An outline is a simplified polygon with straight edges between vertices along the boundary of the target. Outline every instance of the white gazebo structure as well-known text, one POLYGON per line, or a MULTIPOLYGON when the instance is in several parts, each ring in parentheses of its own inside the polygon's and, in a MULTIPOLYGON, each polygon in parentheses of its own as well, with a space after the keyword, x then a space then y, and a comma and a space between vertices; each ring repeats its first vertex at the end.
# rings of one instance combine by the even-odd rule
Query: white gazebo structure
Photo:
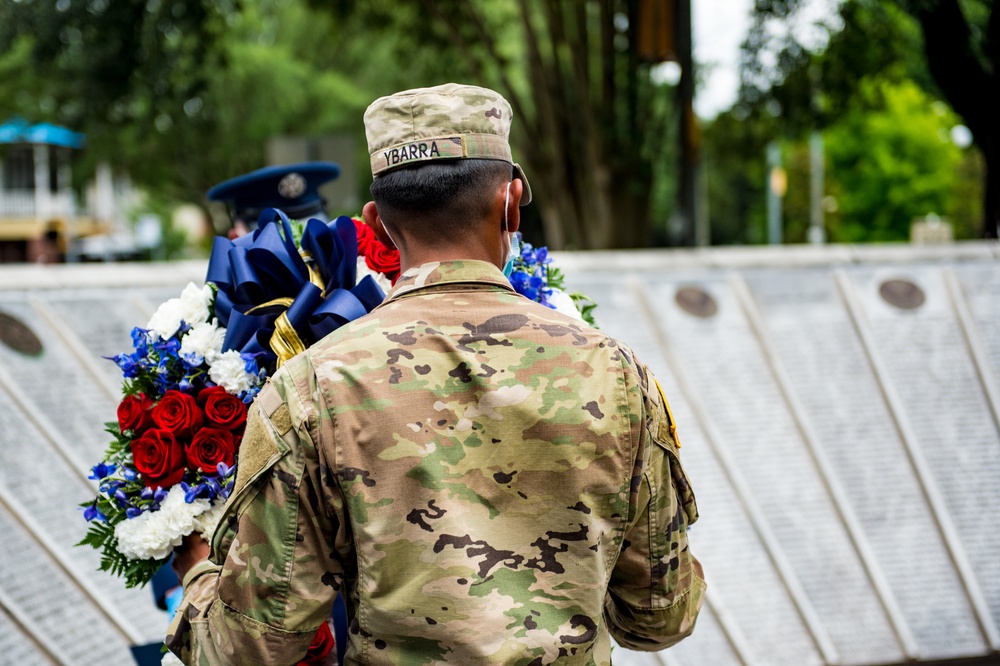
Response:
POLYGON ((85 145, 85 135, 48 123, 32 124, 23 118, 15 117, 0 124, 0 262, 53 263, 69 254, 73 238, 109 232, 112 225, 116 198, 110 167, 100 164, 88 197, 89 209, 81 209, 71 182, 71 154, 85 145))

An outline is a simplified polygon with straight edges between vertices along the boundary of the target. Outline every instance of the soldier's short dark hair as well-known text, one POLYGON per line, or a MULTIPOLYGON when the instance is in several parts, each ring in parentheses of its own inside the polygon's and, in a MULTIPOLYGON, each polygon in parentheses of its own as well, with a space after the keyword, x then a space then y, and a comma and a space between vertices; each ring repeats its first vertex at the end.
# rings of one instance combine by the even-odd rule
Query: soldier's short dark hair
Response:
POLYGON ((466 225, 483 219, 489 214, 497 188, 513 178, 512 164, 500 160, 480 159, 460 159, 451 161, 426 162, 393 170, 375 178, 369 190, 383 222, 393 231, 398 229, 425 242, 453 241, 456 236, 467 232, 466 225))

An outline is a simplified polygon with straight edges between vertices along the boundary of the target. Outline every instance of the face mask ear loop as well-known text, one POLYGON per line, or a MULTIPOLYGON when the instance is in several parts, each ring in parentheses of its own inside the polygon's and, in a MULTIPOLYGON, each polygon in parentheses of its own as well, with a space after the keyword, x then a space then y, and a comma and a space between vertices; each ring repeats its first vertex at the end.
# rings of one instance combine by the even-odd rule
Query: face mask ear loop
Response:
POLYGON ((509 278, 512 274, 515 257, 520 254, 520 246, 518 234, 509 232, 508 219, 508 210, 510 194, 510 187, 511 183, 509 181, 505 195, 504 218, 504 231, 509 234, 508 243, 508 251, 503 270, 504 275, 509 278))
POLYGON ((398 250, 399 246, 398 245, 389 233, 383 222, 383 230, 386 235, 393 244, 396 249, 398 250))

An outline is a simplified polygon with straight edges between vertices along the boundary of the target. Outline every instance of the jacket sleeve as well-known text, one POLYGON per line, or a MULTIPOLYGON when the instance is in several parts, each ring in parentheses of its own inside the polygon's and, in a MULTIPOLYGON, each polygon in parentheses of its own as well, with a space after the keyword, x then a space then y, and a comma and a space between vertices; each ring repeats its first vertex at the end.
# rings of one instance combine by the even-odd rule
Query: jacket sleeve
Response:
POLYGON ((630 512, 620 554, 612 574, 605 610, 605 617, 611 633, 621 646, 634 650, 653 651, 669 647, 686 637, 693 631, 706 586, 701 566, 690 550, 687 529, 698 517, 694 494, 680 462, 675 426, 666 401, 655 379, 644 366, 636 361, 625 364, 626 388, 633 414, 641 415, 636 424, 636 453, 630 499, 630 512))
POLYGON ((291 381, 280 372, 262 390, 249 411, 246 430, 240 449, 235 487, 212 541, 212 562, 206 561, 192 568, 184 580, 185 597, 168 631, 166 646, 187 664, 295 664, 304 656, 320 624, 329 616, 342 569, 331 557, 331 536, 336 530, 321 501, 318 455, 307 426, 308 419, 291 381))

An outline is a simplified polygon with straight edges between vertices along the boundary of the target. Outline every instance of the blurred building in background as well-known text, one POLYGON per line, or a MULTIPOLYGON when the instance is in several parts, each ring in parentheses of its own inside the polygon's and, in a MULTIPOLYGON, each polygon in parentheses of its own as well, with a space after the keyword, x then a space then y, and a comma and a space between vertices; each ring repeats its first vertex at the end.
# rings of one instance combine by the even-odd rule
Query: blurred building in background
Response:
MULTIPOLYGON (((85 146, 85 135, 48 123, 33 124, 17 116, 0 124, 0 262, 51 263, 87 257, 97 245, 88 239, 100 238, 109 239, 126 227, 126 212, 138 197, 127 177, 114 175, 106 162, 98 165, 94 178, 85 188, 85 195, 80 202, 72 182, 72 162, 74 153, 85 146)), ((118 240, 123 249, 131 249, 134 244, 118 240)), ((115 255, 120 258, 129 254, 120 252, 115 255)), ((106 240, 97 244, 108 246, 106 240)))

